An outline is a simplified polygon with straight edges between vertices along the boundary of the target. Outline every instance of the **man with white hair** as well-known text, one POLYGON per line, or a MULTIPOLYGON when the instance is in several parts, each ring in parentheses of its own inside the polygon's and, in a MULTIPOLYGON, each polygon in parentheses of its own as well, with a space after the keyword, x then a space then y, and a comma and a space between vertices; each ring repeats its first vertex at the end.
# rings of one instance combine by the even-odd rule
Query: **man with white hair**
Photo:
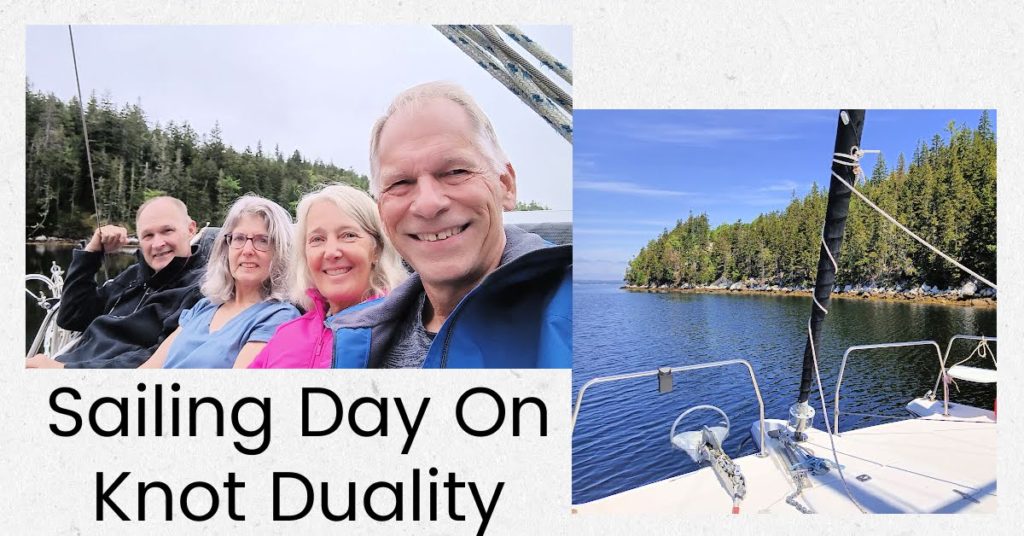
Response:
POLYGON ((335 319, 335 367, 506 368, 571 367, 571 245, 553 247, 538 236, 503 224, 502 210, 513 210, 516 203, 516 175, 487 117, 463 89, 450 83, 434 82, 412 87, 396 97, 386 113, 373 127, 370 146, 371 186, 387 236, 416 273, 378 306, 335 319))
POLYGON ((41 353, 27 360, 27 368, 135 368, 147 360, 167 336, 176 329, 181 311, 191 307, 200 299, 199 282, 203 272, 203 260, 189 240, 196 234, 196 223, 189 217, 186 205, 175 197, 163 196, 147 200, 137 211, 136 224, 141 260, 101 286, 94 280, 106 253, 116 252, 127 243, 127 229, 110 224, 97 229, 88 244, 74 252, 65 283, 56 321, 64 329, 83 332, 81 339, 73 348, 53 359, 41 353))

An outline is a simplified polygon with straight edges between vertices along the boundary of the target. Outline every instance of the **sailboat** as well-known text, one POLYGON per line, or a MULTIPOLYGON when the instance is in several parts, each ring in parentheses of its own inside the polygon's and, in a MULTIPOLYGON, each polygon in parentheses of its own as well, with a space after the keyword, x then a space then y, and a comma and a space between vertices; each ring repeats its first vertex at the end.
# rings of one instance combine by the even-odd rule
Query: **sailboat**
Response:
POLYGON ((835 404, 828 408, 818 363, 822 326, 828 313, 850 200, 854 194, 918 241, 994 289, 996 285, 941 252, 885 213, 855 188, 861 156, 867 153, 859 148, 865 115, 864 110, 842 110, 839 114, 828 199, 806 341, 799 395, 784 419, 768 418, 754 368, 746 360, 734 359, 592 378, 578 389, 572 415, 573 431, 581 411, 587 411, 585 396, 590 389, 609 389, 618 383, 657 380, 659 394, 672 391, 674 379, 699 369, 716 369, 749 377, 751 389, 735 395, 756 399, 760 417, 748 427, 734 427, 727 414, 710 401, 683 410, 667 430, 666 447, 700 465, 697 470, 573 506, 574 515, 606 514, 662 514, 769 513, 773 514, 926 513, 988 513, 996 511, 996 411, 956 403, 949 387, 958 381, 995 384, 997 377, 995 351, 996 337, 957 335, 946 341, 901 341, 853 346, 845 350, 832 397, 835 404), (906 393, 906 409, 912 418, 846 431, 839 430, 841 388, 847 363, 865 351, 889 351, 918 346, 934 351, 935 384, 922 386, 922 396, 906 393), (722 446, 730 434, 750 434, 756 453, 734 459, 722 446), (822 415, 817 422, 813 399, 822 415))

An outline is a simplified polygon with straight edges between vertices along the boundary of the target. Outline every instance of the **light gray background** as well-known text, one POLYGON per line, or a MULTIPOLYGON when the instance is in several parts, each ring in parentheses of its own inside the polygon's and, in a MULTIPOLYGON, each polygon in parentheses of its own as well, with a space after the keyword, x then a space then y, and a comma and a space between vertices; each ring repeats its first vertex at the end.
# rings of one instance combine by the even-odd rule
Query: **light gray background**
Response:
MULTIPOLYGON (((567 420, 551 412, 555 440, 536 443, 513 441, 482 447, 443 436, 418 444, 423 459, 473 475, 485 464, 497 480, 513 474, 520 486, 533 485, 530 495, 501 505, 514 513, 493 521, 488 533, 737 533, 876 533, 915 534, 957 531, 991 534, 1014 533, 1024 519, 1022 484, 1021 377, 1022 334, 1020 329, 1022 261, 1020 201, 1024 201, 1018 176, 1024 168, 1023 7, 1011 2, 660 2, 638 4, 609 1, 560 3, 415 1, 340 3, 327 2, 261 2, 256 4, 180 2, 157 8, 125 0, 66 7, 70 2, 1 3, 0 156, 0 243, 11 246, 0 253, 0 291, 10 304, 0 335, 6 353, 0 389, 8 397, 2 412, 0 519, 17 532, 138 530, 139 525, 95 525, 90 501, 67 505, 68 487, 91 493, 91 469, 141 467, 153 473, 214 476, 228 467, 253 476, 273 469, 287 457, 282 451, 238 462, 225 437, 184 446, 162 440, 112 447, 109 439, 90 443, 94 450, 72 448, 44 430, 50 416, 44 400, 58 384, 72 384, 89 393, 134 393, 133 373, 27 374, 20 369, 22 319, 24 128, 24 23, 217 23, 320 22, 452 22, 452 16, 469 21, 573 24, 576 108, 996 108, 999 120, 999 227, 1000 325, 1003 361, 1000 412, 999 514, 991 516, 919 516, 813 517, 796 526, 790 517, 574 518, 567 514, 569 467, 567 420), (510 449, 508 457, 485 462, 479 453, 510 449), (424 453, 443 445, 450 463, 424 453), (193 463, 189 451, 204 453, 201 461, 193 463), (157 449, 175 461, 158 461, 157 449)), ((503 387, 510 395, 527 385, 553 406, 562 400, 568 413, 569 373, 517 374, 505 372, 404 375, 368 372, 343 378, 299 375, 266 377, 173 375, 191 388, 231 399, 256 389, 274 396, 276 418, 283 418, 290 394, 315 381, 367 394, 370 380, 406 395, 453 392, 453 386, 485 382, 503 387)), ((374 461, 380 454, 377 449, 338 443, 339 455, 374 461)), ((284 437, 284 426, 276 428, 274 451, 309 443, 284 437)), ((201 527, 155 523, 145 528, 168 532, 201 527)), ((425 528, 405 525, 407 532, 450 532, 454 527, 425 528)), ((155 372, 147 383, 172 378, 155 372)), ((258 529, 295 530, 260 523, 258 529)))
MULTIPOLYGON (((568 371, 294 371, 284 372, 216 370, 176 371, 33 371, 9 370, 4 392, 12 395, 5 404, 3 450, 5 462, 0 511, 5 533, 83 533, 159 533, 225 532, 233 528, 292 532, 370 534, 475 534, 480 521, 473 498, 466 487, 457 492, 457 512, 467 517, 461 522, 449 521, 447 492, 442 485, 452 471, 459 482, 475 481, 486 504, 499 480, 505 483, 489 525, 487 534, 535 533, 548 534, 563 530, 569 506, 568 371), (465 391, 482 384, 497 391, 510 403, 512 398, 539 397, 548 405, 548 437, 539 437, 537 412, 532 406, 524 411, 520 438, 513 437, 508 407, 504 426, 491 437, 477 438, 463 432, 454 419, 458 399, 465 391), (129 438, 94 436, 88 424, 75 437, 63 438, 50 433, 49 422, 67 430, 71 418, 49 411, 49 393, 61 386, 73 386, 83 395, 80 403, 63 394, 58 402, 86 416, 89 403, 102 396, 129 399, 129 438), (161 492, 148 495, 147 522, 123 522, 107 507, 104 522, 95 522, 97 471, 103 471, 106 488, 125 470, 133 473, 110 495, 132 520, 137 519, 137 482, 165 481, 175 493, 173 523, 164 522, 161 492), (345 420, 335 433, 322 437, 301 437, 302 386, 321 386, 333 390, 343 403, 345 420), (247 396, 271 398, 271 437, 267 451, 255 456, 240 455, 233 442, 252 448, 261 441, 234 433, 229 414, 236 401, 247 396), (316 499, 312 510, 302 521, 273 523, 273 472, 297 472, 313 482, 316 499), (362 506, 363 492, 375 481, 402 482, 404 489, 404 521, 379 523, 369 520, 362 506), (347 420, 352 402, 361 397, 389 398, 388 437, 363 437, 352 433, 347 420), (181 490, 192 481, 206 481, 221 492, 219 513, 208 522, 192 522, 182 515, 177 503, 181 490), (197 437, 188 437, 187 398, 202 396, 218 398, 225 406, 225 436, 218 437, 207 407, 201 408, 197 437), (350 481, 356 483, 357 523, 327 521, 321 513, 321 482, 327 482, 332 512, 344 512, 350 481), (431 398, 408 455, 400 454, 407 436, 394 403, 397 396, 414 415, 425 397, 431 398), (236 512, 247 517, 242 523, 229 520, 224 486, 229 471, 247 485, 236 492, 236 512), (156 383, 164 385, 164 437, 152 437, 153 391, 156 383), (180 383, 181 437, 170 436, 170 383, 180 383), (147 437, 136 436, 138 382, 146 383, 147 437), (412 522, 412 470, 421 470, 421 522, 412 522), (428 522, 428 483, 437 482, 439 521, 428 522), (439 469, 437 478, 428 475, 431 466, 439 469)), ((496 418, 496 408, 488 398, 475 394, 465 406, 464 417, 471 426, 484 428, 496 418)), ((305 494, 294 480, 282 485, 282 513, 295 513, 304 505, 305 494)), ((334 406, 319 394, 311 397, 312 424, 319 429, 334 419, 334 406)), ((240 415, 248 429, 260 424, 258 409, 247 404, 240 415)), ((377 421, 371 407, 357 410, 358 423, 369 429, 377 421)), ((202 513, 210 506, 206 491, 195 491, 195 513, 202 513)), ((117 422, 116 412, 105 411, 98 417, 107 429, 117 422)), ((378 512, 388 512, 387 492, 375 494, 378 512)))

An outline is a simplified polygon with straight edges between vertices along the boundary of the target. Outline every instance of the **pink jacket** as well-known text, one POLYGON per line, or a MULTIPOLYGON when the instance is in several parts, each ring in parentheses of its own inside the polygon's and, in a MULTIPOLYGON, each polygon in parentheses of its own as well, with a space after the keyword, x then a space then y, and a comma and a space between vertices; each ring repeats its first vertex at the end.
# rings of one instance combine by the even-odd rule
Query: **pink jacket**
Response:
POLYGON ((263 349, 248 368, 331 368, 333 345, 333 332, 324 324, 328 306, 327 302, 316 289, 307 289, 307 295, 313 300, 313 307, 300 317, 281 324, 263 349))
MULTIPOLYGON (((333 331, 325 325, 328 303, 316 289, 312 288, 305 291, 313 302, 313 307, 301 317, 281 324, 267 344, 250 365, 249 368, 331 368, 333 353, 333 331)), ((380 296, 375 296, 365 301, 375 300, 380 296)))

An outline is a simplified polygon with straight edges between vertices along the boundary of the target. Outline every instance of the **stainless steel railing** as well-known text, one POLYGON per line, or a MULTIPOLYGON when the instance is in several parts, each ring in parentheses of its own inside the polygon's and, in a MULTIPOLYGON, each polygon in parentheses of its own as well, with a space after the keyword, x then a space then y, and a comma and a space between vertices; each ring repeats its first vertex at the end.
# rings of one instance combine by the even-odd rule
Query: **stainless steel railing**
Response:
POLYGON ((654 370, 594 378, 586 382, 578 392, 571 420, 571 430, 574 431, 577 420, 586 390, 593 385, 652 376, 662 375, 694 370, 731 365, 742 365, 747 368, 759 406, 760 450, 757 456, 764 457, 768 455, 765 444, 765 428, 764 405, 760 390, 752 367, 746 360, 738 359, 729 360, 683 366, 664 368, 654 370))

